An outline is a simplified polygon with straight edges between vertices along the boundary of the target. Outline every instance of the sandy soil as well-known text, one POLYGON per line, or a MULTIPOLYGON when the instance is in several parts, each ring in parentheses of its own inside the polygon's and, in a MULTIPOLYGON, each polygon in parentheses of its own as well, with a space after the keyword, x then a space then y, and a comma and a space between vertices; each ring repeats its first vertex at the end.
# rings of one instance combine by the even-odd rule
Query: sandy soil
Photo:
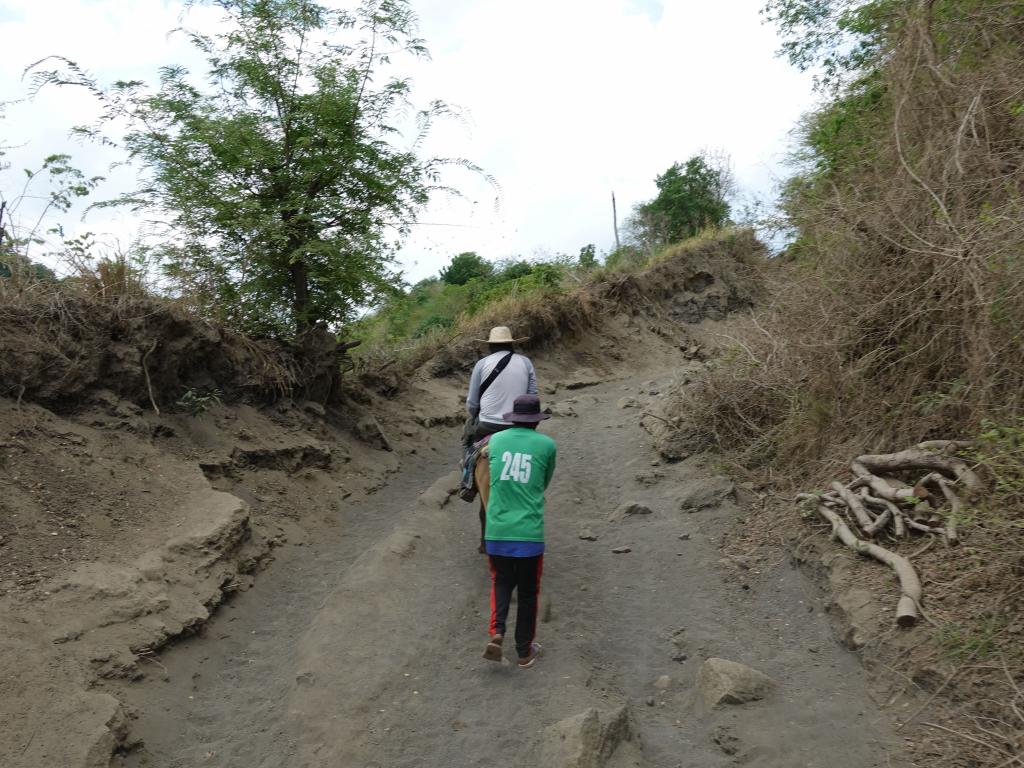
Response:
MULTIPOLYGON (((836 642, 818 589, 781 557, 744 571, 723 563, 718 543, 740 512, 731 499, 690 513, 679 504, 716 474, 706 456, 666 465, 656 454, 638 419, 688 368, 683 359, 620 376, 595 375, 600 383, 547 397, 558 416, 543 425, 560 445, 559 471, 549 494, 542 640, 547 652, 533 670, 484 662, 488 576, 484 558, 475 552, 475 509, 450 496, 450 446, 457 436, 449 429, 369 500, 342 513, 335 529, 302 546, 286 545, 255 590, 236 596, 195 638, 160 656, 158 679, 131 686, 122 693, 141 715, 132 730, 145 744, 122 760, 123 766, 156 767, 484 766, 521 760, 550 725, 593 707, 629 706, 639 734, 643 765, 669 768, 725 765, 855 767, 902 765, 902 746, 869 695, 858 660, 836 642), (707 657, 722 657, 751 665, 776 679, 779 688, 762 702, 704 713, 694 703, 695 671, 707 657), (623 502, 645 503, 654 513, 611 522, 608 516, 623 502), (578 538, 584 527, 597 536, 596 542, 578 538), (632 397, 640 407, 619 407, 632 397)), ((555 371, 541 362, 541 381, 555 382, 555 371)), ((667 346, 651 359, 669 359, 667 346)))
POLYGON ((568 337, 534 355, 544 400, 556 416, 543 426, 560 444, 559 468, 550 493, 541 632, 546 653, 533 670, 483 661, 488 605, 488 569, 477 549, 476 508, 452 497, 464 377, 435 378, 423 372, 393 401, 368 394, 339 421, 316 404, 283 402, 269 409, 214 406, 206 415, 151 414, 105 391, 65 418, 37 406, 0 401, 0 761, 3 768, 108 768, 154 768, 425 768, 521 764, 586 768, 751 766, 852 768, 904 765, 903 744, 872 700, 859 661, 837 640, 823 596, 778 550, 740 558, 720 546, 743 514, 710 455, 667 463, 657 415, 668 393, 700 373, 693 346, 714 347, 715 325, 689 325, 702 314, 723 315, 736 297, 728 281, 690 286, 684 262, 657 273, 680 283, 659 299, 603 319, 599 333, 568 337), (697 671, 712 656, 747 664, 774 678, 778 686, 762 701, 707 711, 697 704, 697 671), (549 757, 588 739, 598 745, 576 760, 549 757), (652 512, 618 519, 613 514, 624 502, 646 505, 652 512))

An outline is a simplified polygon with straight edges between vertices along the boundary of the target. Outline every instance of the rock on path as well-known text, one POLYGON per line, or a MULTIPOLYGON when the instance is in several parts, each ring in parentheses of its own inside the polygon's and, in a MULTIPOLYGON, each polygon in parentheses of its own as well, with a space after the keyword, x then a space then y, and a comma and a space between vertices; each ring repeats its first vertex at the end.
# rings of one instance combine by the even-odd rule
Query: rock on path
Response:
POLYGON ((649 507, 641 503, 630 502, 621 505, 609 515, 608 522, 619 522, 628 517, 647 515, 653 514, 653 510, 649 507))
POLYGON ((695 512, 705 508, 717 506, 727 499, 733 498, 735 494, 735 487, 732 481, 724 477, 717 476, 694 480, 684 485, 683 493, 679 498, 680 509, 689 512, 695 512))
POLYGON ((770 677, 748 666, 735 662, 718 658, 709 658, 704 662, 698 674, 697 685, 700 700, 706 710, 710 710, 722 704, 741 704, 761 699, 777 684, 770 677))
POLYGON ((579 714, 556 723, 545 730, 536 746, 521 764, 549 768, 600 768, 616 766, 643 766, 639 745, 634 737, 634 727, 628 709, 624 706, 609 712, 590 708, 579 714))

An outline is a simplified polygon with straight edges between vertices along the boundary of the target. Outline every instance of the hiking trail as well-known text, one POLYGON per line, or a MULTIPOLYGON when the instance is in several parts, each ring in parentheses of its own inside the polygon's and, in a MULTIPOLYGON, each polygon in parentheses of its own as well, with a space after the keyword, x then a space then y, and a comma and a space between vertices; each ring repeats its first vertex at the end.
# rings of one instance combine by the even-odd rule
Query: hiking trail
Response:
POLYGON ((899 741, 869 694, 859 661, 836 642, 818 589, 782 555, 748 573, 725 566, 717 543, 739 513, 731 486, 701 454, 671 465, 658 457, 639 421, 639 412, 677 380, 682 369, 654 369, 611 378, 599 384, 544 397, 557 416, 541 425, 559 444, 559 465, 547 499, 547 550, 538 636, 546 651, 533 670, 484 661, 489 579, 485 557, 476 553, 476 507, 448 494, 456 483, 450 464, 459 437, 456 428, 439 430, 434 444, 361 506, 345 510, 335 532, 301 546, 286 545, 255 588, 228 601, 199 635, 160 656, 166 679, 129 687, 128 701, 143 713, 133 729, 145 744, 122 761, 125 766, 159 768, 211 765, 254 768, 486 766, 523 758, 543 740, 545 730, 592 707, 604 711, 629 708, 632 764, 662 768, 733 765, 850 768, 899 764, 899 741), (700 664, 713 656, 747 664, 773 678, 777 687, 761 701, 702 712, 694 690, 700 664), (633 502, 651 511, 614 520, 616 508, 633 502), (697 494, 707 505, 692 511, 681 510, 681 502, 697 494), (857 732, 857 738, 836 738, 837 725, 857 732))

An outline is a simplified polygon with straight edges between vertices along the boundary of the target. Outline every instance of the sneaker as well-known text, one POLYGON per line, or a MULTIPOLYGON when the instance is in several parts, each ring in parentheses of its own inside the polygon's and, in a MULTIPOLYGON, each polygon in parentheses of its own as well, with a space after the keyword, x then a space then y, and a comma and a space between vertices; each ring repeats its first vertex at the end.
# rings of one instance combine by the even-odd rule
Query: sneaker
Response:
POLYGON ((543 650, 541 645, 535 642, 531 644, 531 653, 526 657, 520 657, 518 661, 518 668, 528 668, 533 666, 537 658, 541 655, 543 650))
POLYGON ((474 501, 477 495, 477 490, 474 488, 468 488, 462 487, 458 490, 457 494, 459 498, 466 502, 470 502, 474 501))
POLYGON ((492 661, 500 662, 503 657, 502 650, 503 636, 499 634, 492 636, 485 649, 483 654, 483 658, 492 661))

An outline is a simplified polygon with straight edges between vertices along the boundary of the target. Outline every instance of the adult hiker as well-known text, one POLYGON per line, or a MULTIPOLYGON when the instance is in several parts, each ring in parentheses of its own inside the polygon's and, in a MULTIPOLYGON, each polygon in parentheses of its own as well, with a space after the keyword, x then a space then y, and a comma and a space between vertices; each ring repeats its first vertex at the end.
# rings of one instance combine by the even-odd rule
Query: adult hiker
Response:
POLYGON ((486 551, 489 557, 491 580, 489 639, 483 658, 500 662, 512 592, 517 591, 517 609, 515 629, 515 644, 520 669, 531 667, 543 649, 535 639, 544 550, 545 491, 551 481, 556 466, 556 444, 552 438, 536 431, 539 422, 549 417, 541 411, 540 399, 534 393, 515 397, 512 410, 503 414, 503 420, 511 424, 510 428, 490 436, 487 447, 489 458, 489 495, 486 507, 486 551))
MULTIPOLYGON (((512 410, 515 397, 524 394, 538 394, 535 369, 529 358, 514 351, 514 345, 524 342, 527 338, 513 338, 510 329, 504 326, 498 326, 491 329, 488 339, 482 341, 488 345, 488 354, 476 362, 471 376, 466 404, 469 415, 463 433, 463 469, 460 497, 471 502, 476 494, 473 484, 472 445, 483 438, 509 428, 511 424, 502 415, 512 410)), ((482 504, 480 510, 481 539, 479 551, 483 553, 484 513, 482 504)))

